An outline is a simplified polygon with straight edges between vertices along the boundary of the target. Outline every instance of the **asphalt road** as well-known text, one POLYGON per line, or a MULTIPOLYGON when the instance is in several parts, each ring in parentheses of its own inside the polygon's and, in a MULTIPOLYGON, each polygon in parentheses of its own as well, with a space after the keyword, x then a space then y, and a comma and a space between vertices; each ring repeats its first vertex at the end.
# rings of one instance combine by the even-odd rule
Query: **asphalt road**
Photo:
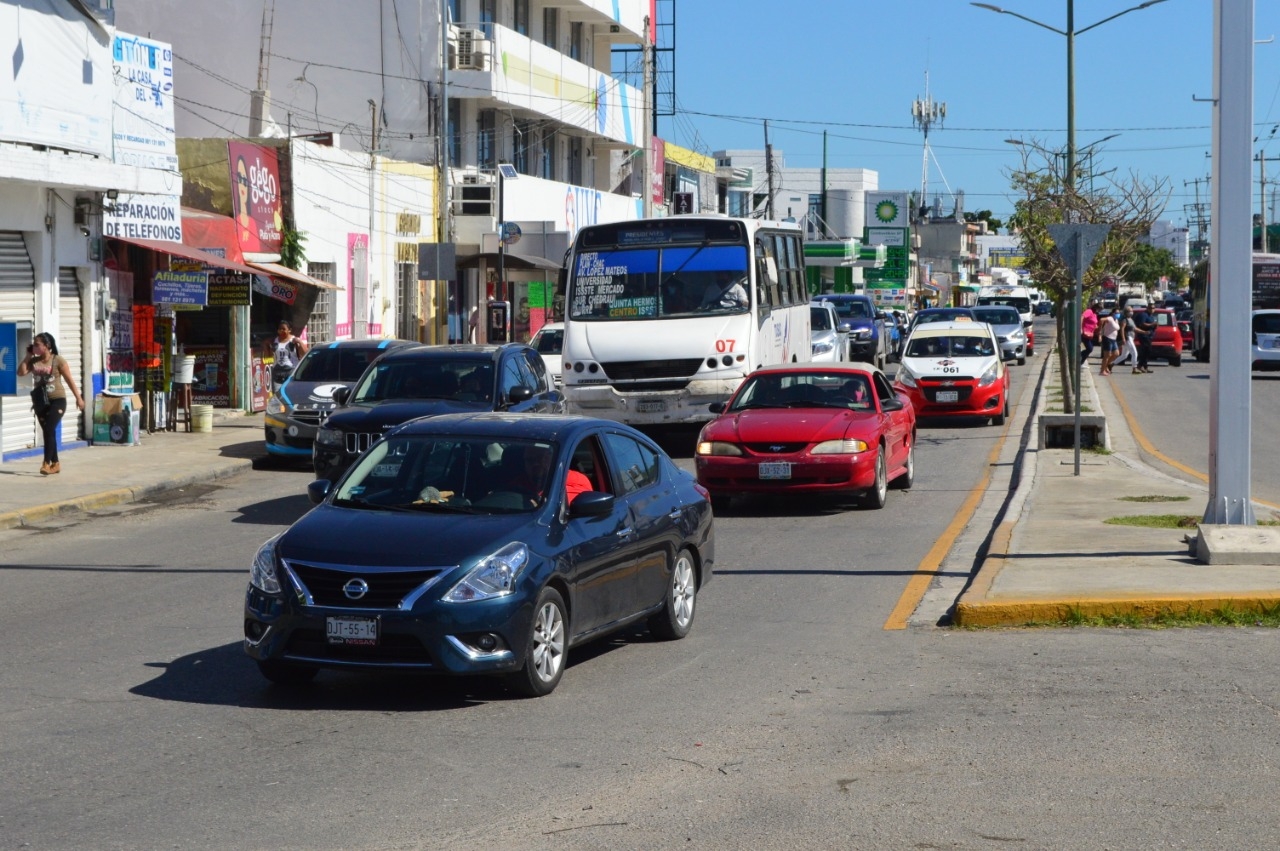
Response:
MULTIPOLYGON (((43 528, 0 533, 0 624, 8 651, 0 673, 0 848, 871 848, 1254 847, 1272 841, 1280 820, 1272 803, 1280 759, 1275 631, 1262 629, 1149 631, 1069 630, 967 632, 928 628, 888 631, 882 627, 913 571, 980 476, 998 429, 931 425, 921 431, 916 488, 892 494, 884 511, 837 510, 814 503, 748 501, 716 520, 721 571, 702 596, 693 635, 679 643, 657 643, 641 631, 575 651, 561 687, 548 698, 518 701, 488 682, 323 674, 312 688, 293 693, 266 684, 240 650, 241 601, 249 562, 257 545, 306 510, 301 469, 254 472, 168 500, 43 528)), ((1033 370, 1017 371, 1020 390, 1033 370)))

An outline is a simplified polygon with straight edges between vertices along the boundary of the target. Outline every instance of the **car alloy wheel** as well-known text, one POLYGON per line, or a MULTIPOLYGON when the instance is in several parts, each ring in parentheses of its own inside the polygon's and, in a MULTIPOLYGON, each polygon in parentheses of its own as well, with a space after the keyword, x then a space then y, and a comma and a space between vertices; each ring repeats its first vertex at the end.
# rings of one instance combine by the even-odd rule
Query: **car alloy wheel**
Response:
POLYGON ((887 470, 886 449, 882 443, 877 450, 877 456, 875 480, 874 486, 865 493, 859 501, 859 505, 865 509, 877 510, 883 508, 886 502, 888 486, 887 481, 887 470))
POLYGON ((522 669, 511 677, 510 684, 514 689, 528 696, 544 696, 551 693, 557 686, 563 673, 567 646, 565 608, 562 596, 553 588, 547 587, 542 590, 536 603, 525 654, 525 663, 522 669))
POLYGON ((675 559, 667 586, 665 602, 662 610, 649 620, 650 632, 662 640, 674 640, 684 638, 691 629, 696 609, 697 585, 697 575, 692 554, 686 549, 681 549, 675 559))

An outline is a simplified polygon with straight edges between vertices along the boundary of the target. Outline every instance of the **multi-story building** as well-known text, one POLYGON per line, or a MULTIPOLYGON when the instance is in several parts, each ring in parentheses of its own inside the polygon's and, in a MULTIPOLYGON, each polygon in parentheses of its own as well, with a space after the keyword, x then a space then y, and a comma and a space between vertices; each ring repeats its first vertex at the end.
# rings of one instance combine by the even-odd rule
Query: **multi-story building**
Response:
MULTIPOLYGON (((405 314, 418 310, 424 339, 434 341, 463 335, 469 309, 493 298, 532 306, 531 334, 552 308, 554 277, 569 239, 582 224, 639 217, 663 198, 662 163, 653 161, 648 93, 612 74, 613 46, 623 46, 649 58, 655 29, 650 0, 385 0, 371 10, 339 0, 229 0, 213 4, 194 4, 172 0, 127 0, 116 10, 121 26, 165 32, 174 44, 179 137, 337 136, 337 145, 367 158, 370 172, 381 169, 384 159, 436 168, 429 219, 417 235, 395 234, 378 223, 402 220, 375 179, 348 168, 345 179, 355 187, 369 185, 371 214, 349 221, 351 234, 364 234, 370 259, 364 289, 380 292, 373 319, 385 330, 406 328, 405 314), (397 247, 406 237, 455 245, 458 268, 434 281, 434 269, 411 272, 423 284, 418 305, 406 304, 404 283, 378 277, 405 274, 397 247), (509 224, 499 251, 498 220, 509 224)), ((342 315, 316 318, 334 328, 344 325, 342 315)), ((325 256, 314 259, 319 268, 347 262, 325 256)), ((340 267, 336 284, 347 286, 340 267)))

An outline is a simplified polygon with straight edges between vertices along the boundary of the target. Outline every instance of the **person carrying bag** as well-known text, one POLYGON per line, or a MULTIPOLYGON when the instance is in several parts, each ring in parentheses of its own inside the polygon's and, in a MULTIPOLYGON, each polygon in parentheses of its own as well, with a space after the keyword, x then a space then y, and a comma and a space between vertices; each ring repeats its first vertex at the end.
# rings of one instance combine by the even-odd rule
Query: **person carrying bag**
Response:
POLYGON ((264 342, 264 357, 274 357, 271 372, 273 389, 278 388, 290 375, 308 349, 307 344, 293 335, 290 323, 285 320, 281 320, 278 327, 277 336, 264 342))
POLYGON ((59 354, 53 336, 43 332, 36 335, 27 350, 27 355, 18 365, 17 376, 32 375, 34 384, 31 394, 33 411, 41 428, 44 458, 40 470, 41 476, 60 473, 58 450, 57 427, 65 412, 67 403, 67 388, 71 391, 79 410, 85 409, 85 402, 75 382, 68 364, 59 354))

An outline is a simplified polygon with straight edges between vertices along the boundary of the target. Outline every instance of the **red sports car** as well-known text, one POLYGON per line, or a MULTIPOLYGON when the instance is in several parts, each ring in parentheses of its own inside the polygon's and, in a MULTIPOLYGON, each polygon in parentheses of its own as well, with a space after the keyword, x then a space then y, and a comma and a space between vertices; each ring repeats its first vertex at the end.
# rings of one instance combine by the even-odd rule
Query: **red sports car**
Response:
POLYGON ((747 377, 729 402, 711 405, 718 417, 703 428, 698 439, 695 459, 698 482, 712 494, 713 503, 724 507, 732 497, 748 494, 815 493, 857 497, 862 508, 883 508, 889 485, 908 489, 914 481, 916 418, 910 402, 894 392, 883 372, 869 364, 794 364, 758 370, 747 377))

